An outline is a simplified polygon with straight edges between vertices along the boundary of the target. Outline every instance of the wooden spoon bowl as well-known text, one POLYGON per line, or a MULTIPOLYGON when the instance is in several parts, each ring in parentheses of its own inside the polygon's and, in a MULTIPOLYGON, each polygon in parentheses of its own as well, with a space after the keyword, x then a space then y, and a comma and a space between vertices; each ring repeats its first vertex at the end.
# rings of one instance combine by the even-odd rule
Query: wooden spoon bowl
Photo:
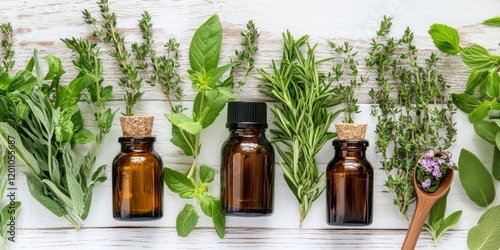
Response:
POLYGON ((403 245, 401 249, 404 250, 411 250, 415 249, 416 244, 426 219, 433 205, 447 193, 452 183, 454 175, 454 170, 450 169, 440 181, 439 186, 435 192, 431 193, 426 192, 418 186, 417 175, 417 171, 418 163, 414 170, 413 179, 413 183, 415 191, 416 197, 416 208, 406 235, 403 245))

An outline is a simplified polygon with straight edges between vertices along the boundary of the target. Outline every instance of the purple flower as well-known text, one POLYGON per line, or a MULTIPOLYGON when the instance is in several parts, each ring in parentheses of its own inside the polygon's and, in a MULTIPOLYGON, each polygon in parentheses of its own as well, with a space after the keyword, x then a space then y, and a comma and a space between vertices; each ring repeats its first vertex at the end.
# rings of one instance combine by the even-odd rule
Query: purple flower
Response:
POLYGON ((455 164, 453 164, 455 163, 450 160, 447 164, 447 165, 449 168, 453 168, 455 164))
POLYGON ((432 159, 423 158, 418 162, 421 167, 427 170, 425 171, 427 172, 431 172, 434 168, 434 161, 430 160, 432 159))
POLYGON ((435 156, 434 151, 432 150, 430 150, 426 152, 425 157, 426 158, 431 158, 435 156))
POLYGON ((431 184, 430 181, 430 179, 428 178, 423 182, 421 184, 423 188, 429 188, 431 184))
POLYGON ((432 175, 437 178, 441 178, 442 174, 442 173, 439 167, 437 167, 432 171, 432 175))

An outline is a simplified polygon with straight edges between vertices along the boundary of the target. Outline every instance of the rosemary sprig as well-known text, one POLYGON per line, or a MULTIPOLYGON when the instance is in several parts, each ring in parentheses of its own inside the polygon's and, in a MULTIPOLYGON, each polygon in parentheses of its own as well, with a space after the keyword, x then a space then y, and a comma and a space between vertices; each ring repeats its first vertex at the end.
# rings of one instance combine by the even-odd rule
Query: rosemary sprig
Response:
POLYGON ((1 40, 1 46, 5 49, 5 53, 3 57, 2 58, 2 65, 0 68, 0 73, 3 71, 8 73, 10 69, 14 68, 15 62, 13 59, 15 53, 12 48, 13 44, 12 38, 13 34, 13 29, 10 23, 0 24, 0 29, 1 33, 6 37, 1 40))
POLYGON ((299 227, 302 227, 303 222, 311 208, 313 203, 324 191, 322 185, 325 180, 323 174, 319 174, 318 167, 314 157, 328 140, 335 137, 336 133, 328 132, 330 125, 340 112, 331 113, 328 109, 342 103, 331 87, 335 77, 319 72, 318 65, 330 59, 317 60, 315 56, 315 46, 309 45, 307 35, 295 40, 291 34, 288 32, 283 34, 284 42, 284 51, 282 59, 278 66, 274 60, 271 65, 272 72, 268 73, 263 69, 258 69, 261 75, 260 79, 265 83, 261 85, 261 92, 278 101, 282 105, 275 105, 272 111, 276 119, 274 123, 278 129, 271 129, 273 143, 275 143, 276 147, 284 162, 279 163, 284 175, 286 182, 298 201, 300 214, 299 227), (307 44, 307 52, 303 53, 300 49, 307 44))
POLYGON ((433 53, 425 61, 425 65, 419 66, 418 51, 413 44, 413 34, 408 27, 400 39, 386 37, 392 23, 392 18, 384 17, 378 34, 380 38, 372 40, 371 59, 367 61, 367 66, 375 68, 378 74, 376 78, 379 86, 378 90, 372 89, 369 93, 375 104, 371 114, 378 117, 378 123, 375 131, 378 136, 376 144, 382 155, 382 167, 388 178, 385 184, 394 196, 394 203, 407 220, 406 213, 409 205, 415 201, 414 191, 412 183, 413 170, 419 157, 426 151, 433 149, 443 150, 449 148, 453 142, 456 132, 452 118, 455 109, 448 97, 447 91, 449 87, 442 76, 436 72, 436 64, 438 57, 433 53), (380 41, 385 38, 385 42, 380 41))
POLYGON ((121 114, 128 116, 133 116, 133 107, 141 98, 144 92, 141 92, 142 82, 143 79, 138 76, 138 68, 130 58, 130 54, 126 48, 124 38, 116 28, 117 21, 117 17, 114 12, 110 13, 110 11, 107 0, 102 0, 97 3, 100 9, 100 13, 104 20, 104 22, 101 26, 101 28, 98 27, 96 19, 92 17, 91 13, 86 9, 82 12, 86 23, 94 27, 93 35, 112 47, 114 51, 109 51, 110 56, 116 60, 124 75, 124 77, 120 78, 119 86, 123 87, 126 91, 124 98, 126 105, 126 112, 121 114))

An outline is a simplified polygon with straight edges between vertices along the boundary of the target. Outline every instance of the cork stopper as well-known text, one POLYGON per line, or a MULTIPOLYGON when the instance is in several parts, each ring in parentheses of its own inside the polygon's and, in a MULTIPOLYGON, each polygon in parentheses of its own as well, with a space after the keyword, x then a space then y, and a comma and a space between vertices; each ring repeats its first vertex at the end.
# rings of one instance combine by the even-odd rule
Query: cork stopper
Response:
POLYGON ((120 116, 120 121, 122 129, 123 137, 150 137, 152 132, 154 116, 120 116))
POLYGON ((341 124, 334 124, 337 132, 338 139, 343 140, 362 139, 366 138, 365 137, 367 126, 367 124, 349 124, 343 123, 341 124))

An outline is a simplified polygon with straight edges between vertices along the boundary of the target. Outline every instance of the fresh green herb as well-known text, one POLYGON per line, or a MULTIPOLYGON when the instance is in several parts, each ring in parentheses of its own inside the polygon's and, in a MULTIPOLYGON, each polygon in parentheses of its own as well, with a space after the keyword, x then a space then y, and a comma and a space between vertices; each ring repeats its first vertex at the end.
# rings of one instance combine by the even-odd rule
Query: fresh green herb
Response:
POLYGON ((492 203, 495 197, 495 187, 493 179, 491 175, 486 168, 482 162, 472 153, 466 149, 462 149, 459 158, 458 164, 460 181, 468 197, 476 204, 481 207, 485 207, 492 203))
POLYGON ((500 205, 498 205, 488 209, 481 217, 478 222, 478 225, 470 229, 467 239, 467 244, 470 250, 487 250, 500 249, 498 242, 500 238, 500 223, 498 223, 498 218, 500 218, 500 205))
POLYGON ((257 69, 263 77, 259 79, 263 81, 261 92, 278 101, 282 105, 275 105, 272 110, 276 119, 274 123, 278 129, 272 129, 273 141, 284 162, 279 163, 284 173, 284 177, 290 189, 298 200, 300 217, 298 227, 302 227, 303 222, 311 208, 313 203, 324 191, 322 185, 325 181, 324 174, 319 174, 315 156, 328 140, 334 138, 336 134, 328 131, 331 124, 341 111, 331 113, 328 109, 341 103, 331 87, 335 76, 319 72, 318 68, 321 63, 331 59, 315 59, 315 46, 309 45, 307 35, 295 40, 291 34, 288 32, 283 34, 284 42, 284 51, 282 59, 278 65, 274 60, 271 65, 271 74, 262 69, 257 69), (303 45, 307 45, 306 54, 301 51, 303 45))
POLYGON ((3 57, 2 58, 2 65, 0 68, 0 73, 5 72, 9 72, 13 67, 15 63, 13 59, 15 53, 12 49, 13 43, 12 39, 13 33, 13 29, 10 23, 0 24, 0 29, 1 33, 6 37, 1 40, 1 46, 5 49, 5 53, 3 57))
POLYGON ((144 92, 140 92, 142 85, 142 78, 139 77, 138 73, 138 69, 135 65, 133 60, 130 60, 130 55, 125 45, 124 38, 116 28, 117 21, 117 17, 114 12, 110 13, 110 11, 107 0, 102 0, 97 3, 100 9, 100 13, 104 20, 104 22, 101 26, 101 28, 98 27, 96 19, 92 17, 91 13, 86 9, 82 12, 86 23, 94 27, 93 35, 107 44, 110 44, 114 50, 109 52, 111 57, 115 58, 124 75, 120 80, 119 85, 123 87, 126 92, 124 96, 126 107, 126 112, 121 114, 128 116, 133 116, 133 107, 141 98, 144 92))
POLYGON ((330 41, 329 44, 334 51, 339 54, 342 59, 342 63, 337 63, 332 69, 335 79, 339 83, 339 87, 335 87, 335 92, 341 99, 344 105, 344 110, 345 116, 344 123, 354 123, 353 117, 355 113, 359 113, 359 105, 357 105, 357 96, 359 95, 359 91, 362 85, 369 81, 368 72, 368 69, 364 75, 360 75, 358 70, 359 62, 356 58, 357 52, 353 51, 353 47, 347 41, 342 45, 338 45, 330 41), (348 84, 342 84, 340 80, 344 73, 343 70, 344 67, 348 67, 350 71, 349 71, 348 75, 350 79, 348 84))
POLYGON ((234 64, 230 71, 230 76, 233 76, 235 74, 235 70, 243 64, 244 64, 243 68, 242 79, 238 81, 238 86, 241 87, 246 83, 246 79, 249 74, 254 68, 254 56, 258 51, 258 47, 256 44, 257 40, 260 35, 254 23, 251 20, 246 24, 247 30, 240 33, 243 37, 243 42, 240 44, 243 46, 243 50, 235 50, 235 57, 230 61, 234 64))
POLYGON ((446 217, 445 217, 448 193, 440 199, 432 208, 429 214, 428 224, 427 222, 424 227, 430 234, 435 243, 436 247, 438 247, 438 240, 441 235, 446 231, 451 228, 458 223, 459 219, 461 218, 462 212, 461 210, 453 212, 453 213, 446 217))
POLYGON ((393 19, 385 16, 378 33, 380 37, 372 42, 371 59, 366 63, 370 67, 374 67, 378 73, 376 78, 379 86, 378 90, 372 89, 369 93, 375 104, 372 111, 372 115, 377 117, 378 121, 375 131, 378 136, 376 145, 382 154, 382 167, 388 178, 385 184, 394 196, 394 203, 408 220, 407 212, 408 206, 415 201, 414 190, 412 183, 413 170, 420 156, 430 149, 442 150, 450 147, 456 133, 452 116, 455 110, 446 92, 448 88, 443 77, 436 72, 437 55, 432 54, 425 61, 425 66, 420 66, 415 45, 413 43, 413 34, 408 27, 401 39, 386 38, 393 19), (379 41, 385 38, 385 42, 379 41))
POLYGON ((439 186, 441 179, 445 176, 448 171, 453 171, 453 167, 455 167, 455 164, 452 160, 452 156, 451 152, 447 150, 436 152, 429 150, 418 160, 416 172, 417 176, 416 178, 418 182, 418 187, 427 192, 432 193, 436 191, 439 186))
MULTIPOLYGON (((10 198, 7 198, 7 204, 1 209, 0 214, 0 249, 10 249, 9 242, 9 238, 13 238, 11 234, 9 233, 12 221, 16 224, 18 214, 20 210, 21 202, 16 201, 12 204, 10 198)), ((8 179, 9 170, 8 168, 13 165, 13 161, 15 164, 15 150, 16 144, 15 140, 11 140, 14 138, 8 138, 9 147, 4 147, 4 145, 0 143, 0 197, 6 197, 5 193, 9 184, 9 177, 8 179)))

